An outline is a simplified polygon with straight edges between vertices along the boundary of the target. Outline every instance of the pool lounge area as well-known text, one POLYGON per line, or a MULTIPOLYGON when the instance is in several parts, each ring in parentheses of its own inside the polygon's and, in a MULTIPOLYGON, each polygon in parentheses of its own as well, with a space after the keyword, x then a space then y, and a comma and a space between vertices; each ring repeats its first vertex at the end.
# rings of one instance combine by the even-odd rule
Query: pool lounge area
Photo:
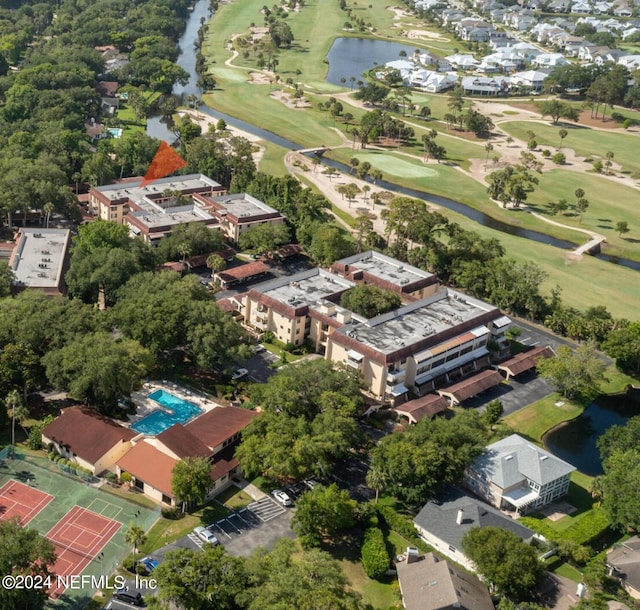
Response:
POLYGON ((136 415, 129 416, 130 428, 135 431, 150 436, 156 436, 177 423, 183 424, 193 419, 199 415, 216 407, 217 405, 204 396, 196 394, 175 385, 160 385, 147 383, 142 391, 134 392, 132 396, 137 407, 136 415))

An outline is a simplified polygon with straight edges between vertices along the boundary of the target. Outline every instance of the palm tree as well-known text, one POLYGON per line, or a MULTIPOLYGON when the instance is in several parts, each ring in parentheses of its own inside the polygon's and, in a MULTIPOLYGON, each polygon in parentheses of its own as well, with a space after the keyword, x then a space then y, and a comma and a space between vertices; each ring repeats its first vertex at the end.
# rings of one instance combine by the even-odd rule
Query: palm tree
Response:
POLYGON ((365 480, 368 487, 369 487, 375 491, 375 503, 378 503, 379 494, 386 486, 388 479, 387 474, 383 470, 376 466, 373 466, 367 471, 365 480))
POLYGON ((17 390, 12 390, 7 394, 7 398, 5 399, 5 403, 8 409, 11 409, 11 443, 15 448, 16 442, 16 409, 18 409, 18 413, 20 413, 19 409, 22 404, 22 400, 17 390))
POLYGON ((131 523, 125 533, 125 542, 132 545, 132 568, 135 558, 136 548, 145 543, 147 538, 143 528, 136 524, 131 523))
POLYGON ((559 148, 560 150, 562 146, 562 142, 568 135, 568 131, 565 129, 560 129, 559 132, 560 144, 559 148))
POLYGON ((206 266, 210 269, 212 273, 212 277, 217 272, 224 270, 226 267, 226 261, 219 255, 214 253, 208 256, 206 260, 206 266))
POLYGON ((187 257, 191 255, 191 249, 189 244, 185 242, 184 242, 180 244, 179 244, 177 249, 179 254, 182 256, 182 263, 184 263, 185 262, 187 257))
POLYGON ((486 152, 485 163, 485 168, 484 166, 485 171, 487 170, 487 166, 489 154, 493 151, 494 148, 492 143, 487 142, 484 148, 486 152))
POLYGON ((54 211, 54 207, 52 203, 50 202, 46 202, 43 207, 43 211, 45 215, 45 226, 48 230, 49 226, 50 216, 53 211, 54 211))

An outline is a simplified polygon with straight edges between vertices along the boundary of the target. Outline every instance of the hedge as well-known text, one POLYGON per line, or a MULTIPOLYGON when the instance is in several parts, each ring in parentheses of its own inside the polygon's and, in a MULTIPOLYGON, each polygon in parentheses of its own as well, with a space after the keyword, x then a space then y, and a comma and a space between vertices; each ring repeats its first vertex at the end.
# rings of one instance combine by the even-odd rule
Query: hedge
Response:
POLYGON ((609 523, 602 508, 593 508, 589 513, 565 530, 561 531, 556 530, 548 524, 538 519, 530 517, 525 517, 520 520, 522 524, 540 534, 549 540, 556 542, 561 540, 573 542, 578 545, 588 545, 594 540, 603 534, 609 527, 609 523))
POLYGON ((389 567, 390 559, 388 554, 386 548, 383 532, 378 528, 373 527, 366 530, 361 551, 362 564, 365 572, 370 578, 378 580, 382 578, 389 567))

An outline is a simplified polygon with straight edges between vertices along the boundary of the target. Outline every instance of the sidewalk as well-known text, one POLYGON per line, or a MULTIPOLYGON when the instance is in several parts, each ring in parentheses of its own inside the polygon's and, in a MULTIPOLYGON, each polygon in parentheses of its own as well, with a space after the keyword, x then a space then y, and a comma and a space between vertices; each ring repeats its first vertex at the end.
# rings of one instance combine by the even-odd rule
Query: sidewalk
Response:
POLYGON ((252 497, 254 501, 257 501, 264 498, 268 496, 254 485, 243 479, 244 478, 234 477, 232 480, 234 485, 235 485, 252 497))

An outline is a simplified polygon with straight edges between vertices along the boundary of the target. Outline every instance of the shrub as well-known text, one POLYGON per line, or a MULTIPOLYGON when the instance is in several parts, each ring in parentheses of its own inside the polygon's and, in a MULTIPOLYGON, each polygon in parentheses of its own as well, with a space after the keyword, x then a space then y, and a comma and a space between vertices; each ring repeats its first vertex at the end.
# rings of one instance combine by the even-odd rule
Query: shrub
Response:
POLYGON ((558 153, 554 154, 551 159, 553 163, 560 165, 564 165, 566 162, 566 157, 564 153, 558 153))
POLYGON ((597 173, 601 173, 603 169, 603 162, 600 160, 598 160, 593 163, 593 167, 594 169, 597 173))
POLYGON ((121 476, 120 474, 120 479, 122 483, 130 483, 132 480, 132 476, 127 472, 122 472, 121 476))
POLYGON ((532 139, 528 142, 527 146, 529 150, 534 150, 537 148, 538 144, 536 140, 535 139, 532 139))
POLYGON ((551 151, 547 149, 544 149, 541 154, 542 154, 543 157, 548 158, 551 156, 551 151))
POLYGON ((378 580, 384 576, 389 566, 389 556, 386 549, 384 537, 382 531, 377 528, 373 527, 366 530, 361 551, 362 564, 365 572, 369 577, 378 580))
POLYGON ((180 519, 184 514, 175 507, 170 508, 162 508, 161 513, 163 518, 174 520, 180 519))

